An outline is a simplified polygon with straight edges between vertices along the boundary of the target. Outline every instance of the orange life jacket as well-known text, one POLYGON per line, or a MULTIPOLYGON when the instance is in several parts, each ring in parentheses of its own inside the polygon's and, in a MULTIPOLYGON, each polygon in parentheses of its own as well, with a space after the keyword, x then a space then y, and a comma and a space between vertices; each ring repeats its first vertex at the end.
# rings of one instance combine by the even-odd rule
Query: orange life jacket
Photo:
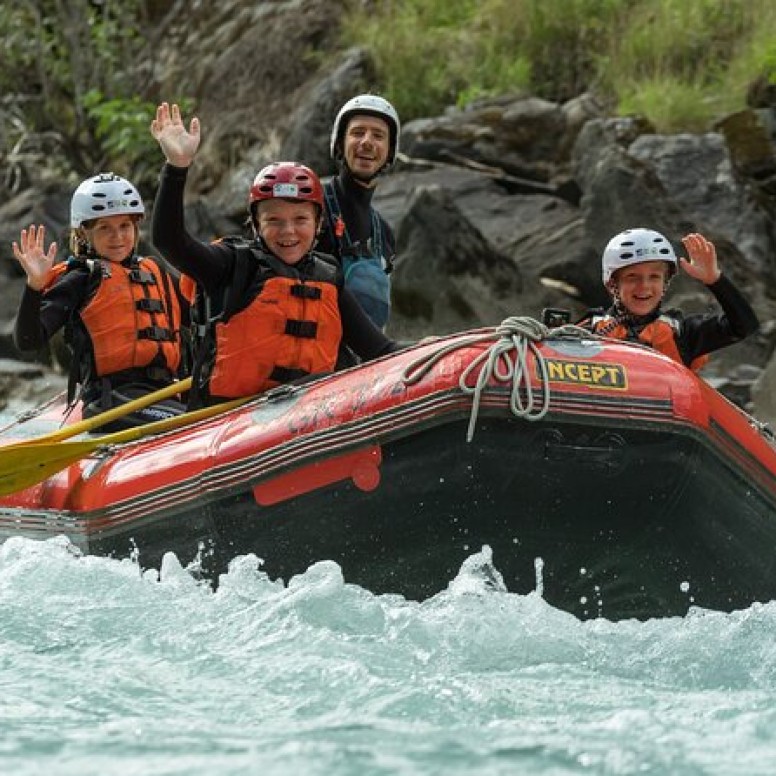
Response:
POLYGON ((265 281, 259 293, 247 306, 226 321, 215 323, 215 359, 209 382, 210 395, 228 398, 252 395, 301 376, 333 370, 342 334, 337 285, 326 281, 303 281, 287 277, 272 277, 265 281))
POLYGON ((622 323, 618 323, 614 328, 610 328, 612 323, 615 319, 609 315, 591 317, 588 326, 594 332, 605 332, 606 336, 615 339, 637 341, 650 347, 695 371, 699 371, 709 360, 708 355, 697 356, 690 364, 685 364, 677 344, 676 337, 679 332, 679 321, 667 315, 661 315, 638 331, 635 339, 632 331, 622 323))
MULTIPOLYGON (((127 370, 145 368, 153 365, 165 368, 174 376, 181 362, 181 342, 180 338, 181 312, 177 297, 171 292, 169 279, 155 261, 149 258, 139 258, 128 266, 114 262, 90 260, 91 276, 97 280, 95 289, 77 312, 90 340, 96 376, 103 377, 127 370)), ((74 265, 66 262, 53 266, 43 292, 52 286, 60 276, 74 265)))
POLYGON ((339 291, 343 282, 339 266, 329 257, 312 254, 297 265, 288 265, 265 250, 259 241, 227 236, 216 241, 233 250, 234 261, 228 284, 207 293, 193 279, 183 275, 181 279, 182 294, 190 300, 194 348, 193 385, 189 398, 191 406, 199 406, 213 400, 249 396, 307 375, 332 371, 336 363, 342 335, 342 325, 339 307, 339 291))

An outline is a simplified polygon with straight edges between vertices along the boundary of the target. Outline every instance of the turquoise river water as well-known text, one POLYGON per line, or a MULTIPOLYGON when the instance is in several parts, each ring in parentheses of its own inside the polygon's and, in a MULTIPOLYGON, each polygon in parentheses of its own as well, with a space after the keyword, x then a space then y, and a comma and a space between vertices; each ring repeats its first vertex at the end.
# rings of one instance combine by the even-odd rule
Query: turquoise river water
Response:
POLYGON ((637 622, 581 621, 546 604, 538 592, 523 597, 501 590, 488 568, 487 548, 473 557, 444 591, 423 603, 374 594, 348 583, 335 563, 323 562, 285 583, 268 579, 253 556, 236 559, 216 590, 196 582, 170 554, 159 569, 142 572, 134 561, 80 556, 63 537, 39 542, 14 538, 0 546, 0 773, 16 776, 100 775, 207 776, 295 774, 359 775, 368 774, 742 774, 773 774, 776 770, 776 602, 729 614, 696 610, 686 617, 637 622))

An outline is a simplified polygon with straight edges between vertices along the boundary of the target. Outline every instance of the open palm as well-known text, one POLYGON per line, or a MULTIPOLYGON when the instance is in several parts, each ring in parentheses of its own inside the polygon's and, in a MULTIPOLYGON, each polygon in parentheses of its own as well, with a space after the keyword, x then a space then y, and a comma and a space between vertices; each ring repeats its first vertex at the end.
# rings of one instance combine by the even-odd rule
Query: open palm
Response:
POLYGON ((168 163, 180 167, 189 167, 197 151, 200 141, 200 132, 199 121, 196 117, 191 119, 188 131, 181 117, 179 105, 163 102, 158 106, 155 119, 152 121, 150 129, 153 136, 159 143, 168 163))
POLYGON ((27 229, 22 229, 19 242, 13 241, 12 248, 14 255, 21 265, 27 276, 27 282, 30 288, 41 291, 45 284, 56 257, 57 247, 56 243, 51 243, 48 250, 44 250, 45 236, 45 227, 32 225, 27 229))
POLYGON ((715 283, 721 277, 714 244, 699 233, 691 233, 681 238, 688 255, 688 259, 680 259, 683 270, 692 277, 708 285, 715 283))

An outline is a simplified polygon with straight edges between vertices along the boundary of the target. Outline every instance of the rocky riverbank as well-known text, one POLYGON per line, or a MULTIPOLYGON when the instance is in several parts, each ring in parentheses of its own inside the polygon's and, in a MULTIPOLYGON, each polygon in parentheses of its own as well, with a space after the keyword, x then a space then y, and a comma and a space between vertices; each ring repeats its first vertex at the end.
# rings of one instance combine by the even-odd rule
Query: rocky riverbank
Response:
MULTIPOLYGON (((728 396, 770 424, 776 417, 776 228, 776 105, 754 95, 749 109, 724 118, 706 134, 658 136, 641 118, 610 117, 590 93, 561 104, 522 94, 511 94, 404 124, 399 164, 381 182, 375 202, 397 231, 400 258, 394 276, 394 314, 389 333, 404 339, 497 323, 512 314, 539 317, 544 306, 569 308, 573 315, 607 301, 600 282, 600 252, 610 236, 627 227, 646 226, 660 230, 676 242, 688 231, 701 231, 717 243, 722 267, 749 296, 763 324, 760 334, 713 357, 706 376, 728 396)), ((242 231, 247 189, 255 169, 275 158, 298 158, 329 175, 328 134, 336 110, 349 96, 372 87, 373 77, 368 51, 352 50, 336 54, 336 62, 315 69, 292 62, 281 70, 270 63, 288 62, 288 50, 331 41, 326 2, 260 3, 229 15, 229 8, 200 9, 202 20, 189 24, 186 51, 198 51, 195 63, 173 44, 159 55, 159 92, 198 93, 204 144, 191 179, 188 215, 191 230, 204 238, 242 231), (245 61, 260 39, 262 56, 245 61), (213 45, 214 28, 222 45, 213 45)), ((70 187, 47 184, 25 190, 0 206, 0 272, 3 276, 0 322, 0 358, 18 360, 10 341, 11 323, 23 281, 10 253, 10 242, 28 223, 44 223, 56 235, 66 226, 70 187)), ((673 281, 666 304, 690 311, 709 309, 714 300, 701 286, 685 277, 673 281)), ((19 367, 29 377, 1 379, 0 391, 13 397, 23 384, 51 381, 51 369, 36 375, 19 367)), ((58 362, 49 352, 35 355, 35 364, 58 362)))

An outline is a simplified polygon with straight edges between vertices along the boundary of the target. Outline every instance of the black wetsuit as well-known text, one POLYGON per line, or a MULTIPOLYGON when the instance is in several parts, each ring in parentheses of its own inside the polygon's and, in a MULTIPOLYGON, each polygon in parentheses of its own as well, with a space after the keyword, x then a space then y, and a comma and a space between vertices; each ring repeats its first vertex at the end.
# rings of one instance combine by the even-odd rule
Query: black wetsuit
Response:
MULTIPOLYGON (((372 213, 371 204, 375 189, 360 185, 347 170, 344 169, 330 181, 335 193, 350 242, 366 246, 372 235, 372 213)), ((320 251, 334 256, 341 261, 343 248, 343 240, 335 236, 331 220, 326 218, 316 246, 320 251)), ((392 261, 395 254, 395 237, 388 223, 377 213, 380 224, 386 257, 392 261)))

